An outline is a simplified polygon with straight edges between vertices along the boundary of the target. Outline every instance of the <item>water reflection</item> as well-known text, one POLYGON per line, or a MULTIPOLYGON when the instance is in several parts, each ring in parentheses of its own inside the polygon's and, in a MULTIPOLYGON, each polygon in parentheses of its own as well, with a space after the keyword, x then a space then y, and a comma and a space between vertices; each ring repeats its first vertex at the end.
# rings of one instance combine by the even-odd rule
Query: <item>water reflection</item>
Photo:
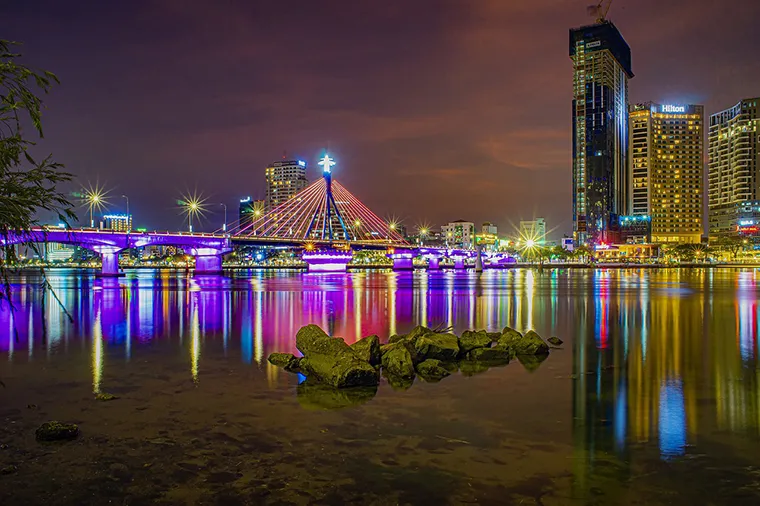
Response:
MULTIPOLYGON (((758 436, 760 425, 760 393, 758 371, 758 271, 670 270, 654 271, 488 271, 481 274, 458 272, 312 274, 265 272, 241 273, 232 279, 220 277, 194 278, 167 272, 135 272, 122 279, 97 279, 75 272, 53 272, 52 281, 63 304, 75 319, 71 323, 53 298, 42 294, 33 275, 14 278, 14 312, 4 305, 0 311, 0 351, 8 362, 44 361, 84 346, 92 356, 92 390, 100 391, 104 371, 112 360, 130 361, 140 349, 164 342, 176 343, 185 355, 191 379, 203 382, 203 359, 219 350, 225 358, 265 369, 270 386, 279 384, 279 372, 264 360, 271 351, 296 351, 293 337, 302 324, 317 323, 350 342, 372 333, 383 336, 406 331, 417 324, 454 326, 458 332, 468 328, 535 327, 542 335, 561 335, 571 356, 573 439, 584 455, 578 483, 593 478, 595 456, 610 453, 626 458, 632 443, 652 443, 664 460, 682 456, 701 434, 724 430, 758 436)), ((522 364, 539 374, 546 369, 540 362, 522 364)), ((303 386, 302 397, 325 397, 320 391, 311 396, 303 386)))

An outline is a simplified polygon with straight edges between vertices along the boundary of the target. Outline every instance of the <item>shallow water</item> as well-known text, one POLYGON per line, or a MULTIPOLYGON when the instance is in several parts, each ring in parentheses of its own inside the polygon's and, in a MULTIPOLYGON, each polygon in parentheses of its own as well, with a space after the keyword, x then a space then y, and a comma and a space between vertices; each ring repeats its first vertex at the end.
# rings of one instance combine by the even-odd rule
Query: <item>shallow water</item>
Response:
POLYGON ((51 281, 72 323, 49 294, 43 298, 34 274, 14 277, 14 311, 0 310, 0 448, 0 504, 540 504, 760 504, 760 377, 758 373, 758 270, 670 269, 665 270, 524 270, 485 272, 303 274, 296 272, 235 272, 232 278, 193 278, 181 272, 138 270, 119 280, 98 280, 85 272, 53 271, 51 281), (505 325, 561 337, 566 343, 542 362, 514 361, 507 366, 480 371, 468 367, 436 384, 417 381, 407 390, 395 390, 383 381, 376 392, 336 392, 313 386, 265 362, 272 351, 295 351, 294 332, 311 322, 348 341, 376 332, 383 339, 419 324, 500 330, 505 325), (34 440, 34 428, 50 419, 78 423, 82 433, 74 443, 42 444, 34 440), (94 400, 93 392, 109 392, 121 398, 106 403, 94 400))

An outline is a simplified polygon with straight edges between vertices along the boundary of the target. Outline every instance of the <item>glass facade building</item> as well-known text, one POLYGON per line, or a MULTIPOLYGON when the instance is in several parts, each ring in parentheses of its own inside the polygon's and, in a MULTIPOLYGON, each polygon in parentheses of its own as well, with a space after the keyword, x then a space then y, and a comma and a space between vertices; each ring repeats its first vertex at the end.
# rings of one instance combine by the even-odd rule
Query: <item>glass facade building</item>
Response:
POLYGON ((619 216, 628 212, 628 80, 633 77, 630 48, 614 24, 606 22, 570 30, 569 50, 574 70, 572 115, 573 133, 573 212, 574 238, 577 244, 611 242, 619 240, 619 216))

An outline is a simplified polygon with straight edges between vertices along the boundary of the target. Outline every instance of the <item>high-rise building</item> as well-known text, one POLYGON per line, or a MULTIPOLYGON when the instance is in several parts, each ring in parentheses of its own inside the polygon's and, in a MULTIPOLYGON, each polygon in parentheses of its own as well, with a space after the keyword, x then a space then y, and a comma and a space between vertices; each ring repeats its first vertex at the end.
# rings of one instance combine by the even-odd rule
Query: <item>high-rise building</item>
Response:
MULTIPOLYGON (((629 115, 630 148, 629 157, 630 176, 629 201, 630 215, 620 218, 622 229, 634 227, 642 233, 647 226, 653 243, 699 243, 703 234, 704 116, 704 107, 700 105, 666 105, 650 103, 631 105, 629 115)), ((631 235, 630 229, 624 235, 631 235)))
POLYGON ((544 218, 536 218, 533 220, 525 221, 527 220, 520 221, 519 230, 520 240, 530 240, 539 245, 544 245, 546 241, 546 223, 544 218))
POLYGON ((628 201, 627 152, 628 132, 628 80, 633 77, 630 48, 614 24, 605 22, 570 30, 569 50, 574 69, 573 118, 573 210, 574 240, 578 243, 616 242, 619 227, 619 215, 626 214, 628 201))
POLYGON ((465 248, 472 248, 475 238, 475 227, 474 223, 461 220, 457 220, 441 227, 441 234, 445 242, 449 246, 457 246, 465 248))
POLYGON ((103 215, 100 229, 102 229, 120 232, 128 232, 132 230, 132 218, 131 214, 112 214, 110 215, 103 215))
POLYGON ((709 196, 708 200, 709 216, 708 220, 710 236, 749 235, 757 230, 758 223, 752 216, 751 208, 760 208, 760 153, 758 149, 758 128, 760 121, 758 105, 760 101, 759 97, 741 101, 733 107, 710 116, 709 135, 709 196))
POLYGON ((498 234, 498 230, 497 226, 493 223, 489 222, 484 222, 482 225, 481 229, 481 233, 483 234, 496 235, 498 234))
POLYGON ((299 160, 284 160, 270 164, 266 169, 266 194, 265 205, 267 211, 272 209, 285 202, 302 190, 308 185, 308 181, 306 177, 306 162, 299 160))

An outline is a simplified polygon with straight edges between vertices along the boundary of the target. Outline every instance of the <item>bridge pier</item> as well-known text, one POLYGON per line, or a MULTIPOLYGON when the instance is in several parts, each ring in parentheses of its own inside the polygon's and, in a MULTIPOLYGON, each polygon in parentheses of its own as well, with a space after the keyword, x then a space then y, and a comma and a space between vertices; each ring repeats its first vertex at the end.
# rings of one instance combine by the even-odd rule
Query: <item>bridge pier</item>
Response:
POLYGON ((428 269, 431 270, 436 270, 440 269, 440 259, 437 257, 430 257, 428 260, 428 269))
POLYGON ((475 262, 475 271, 478 272, 482 272, 483 270, 482 248, 479 245, 477 248, 477 254, 475 262))
POLYGON ((454 257, 454 269, 461 270, 465 269, 464 258, 465 257, 454 257))
POLYGON ((204 254, 195 256, 195 268, 194 275, 215 275, 222 274, 222 254, 204 254))
POLYGON ((303 262, 306 262, 309 272, 346 272, 348 263, 352 260, 352 251, 327 250, 325 251, 304 251, 302 255, 303 262))
POLYGON ((101 271, 99 274, 100 277, 114 277, 123 276, 124 274, 119 271, 119 251, 115 252, 101 252, 101 271))

